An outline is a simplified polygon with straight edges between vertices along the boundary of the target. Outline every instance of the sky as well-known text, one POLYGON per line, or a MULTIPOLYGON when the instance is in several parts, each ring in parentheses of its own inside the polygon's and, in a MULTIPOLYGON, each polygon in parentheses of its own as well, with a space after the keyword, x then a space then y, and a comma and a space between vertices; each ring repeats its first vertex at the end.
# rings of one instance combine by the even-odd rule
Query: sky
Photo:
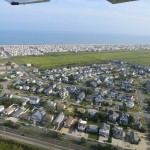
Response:
POLYGON ((112 4, 105 0, 53 0, 49 3, 44 3, 29 5, 12 6, 8 3, 2 0, 0 0, 0 31, 2 32, 8 31, 39 32, 51 32, 76 33, 109 34, 118 34, 138 36, 150 36, 150 4, 149 0, 141 0, 133 2, 112 5, 112 4))

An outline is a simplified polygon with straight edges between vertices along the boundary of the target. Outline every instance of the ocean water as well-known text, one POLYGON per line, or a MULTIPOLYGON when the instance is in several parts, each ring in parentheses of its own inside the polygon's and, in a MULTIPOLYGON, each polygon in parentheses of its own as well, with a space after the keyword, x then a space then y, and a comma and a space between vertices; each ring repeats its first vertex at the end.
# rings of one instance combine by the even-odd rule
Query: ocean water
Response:
POLYGON ((74 33, 56 32, 31 32, 13 31, 0 31, 0 45, 22 44, 26 45, 35 44, 150 44, 150 36, 142 36, 124 35, 104 34, 100 34, 82 33, 74 33))

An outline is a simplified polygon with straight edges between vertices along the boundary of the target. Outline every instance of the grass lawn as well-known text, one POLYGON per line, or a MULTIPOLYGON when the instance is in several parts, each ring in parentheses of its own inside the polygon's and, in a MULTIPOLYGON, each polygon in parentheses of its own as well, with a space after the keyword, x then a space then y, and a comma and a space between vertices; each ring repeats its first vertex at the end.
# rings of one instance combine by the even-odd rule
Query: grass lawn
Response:
POLYGON ((64 110, 63 112, 65 115, 72 116, 74 115, 74 112, 71 112, 67 110, 64 110))
POLYGON ((131 112, 139 112, 140 110, 140 106, 137 104, 135 104, 133 108, 127 108, 127 113, 128 111, 131 112))
POLYGON ((98 135, 93 134, 89 134, 88 137, 88 138, 96 140, 98 140, 98 135))
POLYGON ((90 125, 98 125, 96 126, 100 127, 100 122, 88 121, 87 124, 90 125))
POLYGON ((140 120, 142 124, 143 128, 147 129, 147 126, 144 118, 141 118, 140 120))
POLYGON ((92 52, 88 52, 70 53, 58 53, 41 56, 37 56, 19 57, 13 57, 15 58, 7 59, 6 59, 2 61, 6 61, 17 62, 23 64, 30 63, 33 65, 43 69, 48 68, 61 66, 68 65, 86 64, 97 63, 103 62, 109 60, 119 60, 126 61, 130 63, 138 64, 143 65, 150 66, 150 50, 143 50, 139 51, 122 51, 96 52, 90 53, 92 52))
POLYGON ((35 135, 39 135, 41 134, 37 131, 30 130, 21 128, 18 130, 24 133, 35 135))

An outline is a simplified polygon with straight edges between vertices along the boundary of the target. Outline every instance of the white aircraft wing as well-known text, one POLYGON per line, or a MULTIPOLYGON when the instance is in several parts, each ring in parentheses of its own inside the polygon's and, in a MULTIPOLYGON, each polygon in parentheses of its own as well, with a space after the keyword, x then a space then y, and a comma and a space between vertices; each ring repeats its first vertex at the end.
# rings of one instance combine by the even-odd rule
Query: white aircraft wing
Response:
POLYGON ((26 4, 41 3, 44 2, 48 2, 51 0, 4 0, 10 3, 11 5, 15 5, 26 4))

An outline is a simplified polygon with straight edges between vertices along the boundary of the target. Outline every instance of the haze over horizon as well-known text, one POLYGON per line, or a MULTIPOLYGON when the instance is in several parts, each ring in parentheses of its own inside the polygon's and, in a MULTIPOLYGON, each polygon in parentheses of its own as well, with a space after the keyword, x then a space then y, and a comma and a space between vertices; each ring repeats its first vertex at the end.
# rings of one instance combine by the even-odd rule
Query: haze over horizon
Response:
POLYGON ((37 4, 32 5, 14 6, 9 5, 6 1, 0 1, 1 10, 0 17, 0 44, 6 44, 10 43, 15 44, 25 43, 25 44, 29 42, 34 43, 38 43, 42 44, 49 43, 100 43, 150 43, 150 32, 149 28, 150 22, 150 3, 146 0, 141 0, 133 2, 126 3, 114 5, 111 4, 105 0, 64 0, 56 1, 58 0, 53 0, 49 3, 37 4))

